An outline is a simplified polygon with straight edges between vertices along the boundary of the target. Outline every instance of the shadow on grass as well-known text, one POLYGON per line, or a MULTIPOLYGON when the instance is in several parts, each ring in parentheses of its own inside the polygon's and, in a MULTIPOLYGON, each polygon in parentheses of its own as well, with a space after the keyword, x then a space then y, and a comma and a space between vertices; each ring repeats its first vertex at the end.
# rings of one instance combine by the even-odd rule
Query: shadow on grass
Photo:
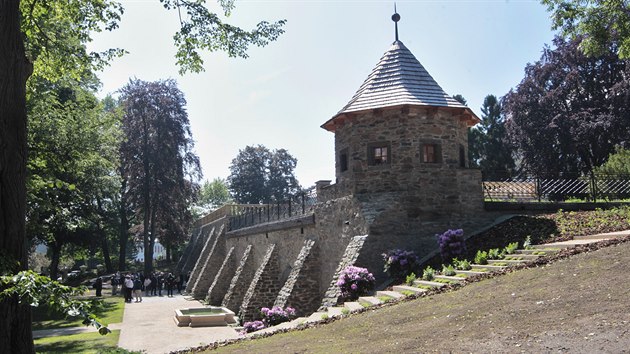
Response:
MULTIPOLYGON (((80 327, 84 326, 80 317, 66 317, 64 313, 52 312, 45 306, 33 308, 32 315, 32 329, 35 330, 80 327)), ((96 307, 95 315, 104 323, 108 324, 122 322, 122 313, 124 306, 123 298, 119 297, 109 297, 103 298, 101 304, 96 307)), ((91 301, 97 301, 97 298, 90 298, 91 301)))
MULTIPOLYGON (((91 353, 112 352, 109 350, 118 350, 117 345, 119 339, 120 331, 116 330, 109 334, 102 336, 97 332, 93 332, 70 335, 44 338, 34 340, 35 348, 37 353, 91 353)), ((127 351, 119 352, 124 353, 127 351)))

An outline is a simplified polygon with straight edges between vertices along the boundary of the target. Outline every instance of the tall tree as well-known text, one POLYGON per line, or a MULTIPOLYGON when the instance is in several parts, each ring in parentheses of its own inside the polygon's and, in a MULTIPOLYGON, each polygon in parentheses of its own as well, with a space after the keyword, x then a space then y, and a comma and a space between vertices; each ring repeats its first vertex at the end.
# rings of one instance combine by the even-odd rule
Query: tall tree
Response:
MULTIPOLYGON (((468 128, 467 136, 468 134, 468 159, 471 167, 478 168, 479 166, 479 161, 481 157, 481 133, 477 127, 468 128)), ((452 97, 463 105, 467 105, 467 100, 461 94, 457 94, 452 97)))
POLYGON ((476 163, 484 172, 501 171, 510 171, 514 169, 515 165, 512 155, 512 150, 507 139, 507 135, 505 126, 505 122, 500 101, 493 95, 489 95, 485 97, 481 110, 482 115, 480 124, 472 128, 478 150, 477 152, 478 156, 476 163))
POLYGON ((153 269, 153 248, 157 237, 167 245, 176 240, 175 235, 182 235, 186 233, 191 218, 188 206, 192 204, 196 191, 196 183, 201 174, 198 158, 193 151, 193 142, 183 94, 178 88, 174 80, 147 82, 132 79, 122 90, 121 101, 124 107, 123 129, 125 140, 121 146, 129 196, 133 202, 138 219, 142 221, 142 239, 145 261, 144 272, 148 275, 153 269))
POLYGON ((239 152, 236 158, 232 160, 230 167, 230 175, 227 179, 233 198, 240 203, 256 204, 284 200, 299 191, 300 186, 294 174, 294 170, 298 161, 284 149, 271 151, 262 145, 256 146, 247 146, 239 152))
POLYGON ((230 202, 230 195, 226 180, 221 178, 215 178, 211 181, 206 180, 202 185, 199 191, 199 195, 197 203, 197 207, 198 209, 197 214, 206 214, 216 209, 229 202, 230 202))
MULTIPOLYGON (((120 50, 113 49, 102 53, 89 53, 84 45, 91 40, 91 33, 105 29, 115 29, 123 9, 118 3, 108 0, 70 0, 61 2, 50 0, 0 0, 0 187, 0 256, 7 261, 0 274, 9 274, 27 268, 27 248, 25 240, 27 129, 26 97, 26 83, 33 70, 33 63, 46 62, 40 66, 35 65, 35 72, 41 72, 50 79, 61 73, 80 73, 87 68, 98 68, 114 56, 121 54, 120 50)), ((166 9, 183 11, 188 17, 181 17, 181 27, 174 40, 178 48, 177 62, 182 72, 203 70, 199 50, 225 50, 231 56, 246 56, 246 48, 251 44, 262 46, 275 39, 283 32, 282 27, 285 21, 259 23, 253 31, 246 31, 223 22, 217 14, 208 11, 203 0, 195 1, 160 0, 166 9)), ((0 299, 0 353, 29 353, 34 351, 33 347, 29 305, 20 303, 16 296, 0 299)), ((235 5, 233 0, 219 0, 225 15, 229 15, 235 5)))
POLYGON ((563 36, 569 39, 583 38, 579 46, 588 56, 596 56, 607 55, 611 50, 622 59, 630 59, 630 3, 626 0, 542 0, 542 3, 548 6, 548 10, 552 12, 552 23, 553 29, 560 29, 563 36))
POLYGON ((554 41, 555 49, 545 48, 541 60, 526 67, 526 76, 516 88, 508 93, 504 99, 508 135, 517 148, 525 170, 536 173, 587 172, 602 164, 613 150, 615 145, 630 141, 630 112, 627 108, 630 104, 630 67, 627 62, 620 60, 612 48, 604 55, 596 57, 585 56, 578 48, 580 40, 566 41, 558 37, 554 41))
POLYGON ((29 127, 28 194, 27 215, 29 236, 38 238, 52 250, 51 277, 57 279, 57 268, 64 245, 71 243, 84 246, 100 245, 108 271, 113 271, 109 256, 108 231, 114 229, 117 223, 113 201, 118 191, 119 182, 115 175, 117 163, 117 142, 120 137, 117 117, 106 113, 92 91, 84 86, 92 86, 89 79, 87 85, 68 79, 53 83, 36 76, 29 82, 29 127))

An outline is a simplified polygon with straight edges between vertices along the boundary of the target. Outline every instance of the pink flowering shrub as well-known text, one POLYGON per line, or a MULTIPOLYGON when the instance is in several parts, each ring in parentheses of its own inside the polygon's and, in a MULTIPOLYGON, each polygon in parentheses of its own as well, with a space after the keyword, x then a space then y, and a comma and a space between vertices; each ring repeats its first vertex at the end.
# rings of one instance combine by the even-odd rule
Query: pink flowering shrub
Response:
POLYGON ((393 278, 396 280, 402 280, 412 273, 417 272, 419 259, 415 252, 396 249, 393 250, 390 250, 386 253, 382 254, 385 263, 384 266, 384 271, 388 273, 393 278))
POLYGON ((464 237, 464 233, 462 229, 452 230, 450 229, 442 234, 438 234, 436 235, 440 249, 442 260, 446 263, 450 263, 453 258, 461 258, 465 257, 466 250, 464 237))
POLYGON ((342 270, 336 285, 340 288, 343 299, 356 300, 359 296, 367 294, 371 290, 372 290, 375 284, 375 279, 372 273, 369 273, 367 269, 353 266, 349 266, 342 270))
POLYGON ((295 309, 291 307, 287 307, 283 309, 277 306, 275 306, 270 309, 266 307, 261 308, 261 313, 263 317, 262 322, 267 326, 274 326, 281 323, 286 322, 295 318, 296 316, 295 309))
POLYGON ((244 332, 249 333, 263 329, 267 326, 261 321, 251 321, 250 322, 246 322, 243 324, 244 332))

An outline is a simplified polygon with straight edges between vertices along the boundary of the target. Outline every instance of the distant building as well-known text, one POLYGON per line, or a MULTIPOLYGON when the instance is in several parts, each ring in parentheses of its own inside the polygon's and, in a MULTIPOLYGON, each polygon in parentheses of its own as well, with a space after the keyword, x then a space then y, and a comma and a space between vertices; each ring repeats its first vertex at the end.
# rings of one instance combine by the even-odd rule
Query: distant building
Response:
MULTIPOLYGON (((156 241, 154 245, 153 252, 153 259, 156 260, 161 260, 166 258, 166 250, 164 246, 159 243, 159 241, 156 241)), ((134 258, 134 260, 141 262, 144 262, 144 248, 142 244, 138 244, 137 252, 134 258)))

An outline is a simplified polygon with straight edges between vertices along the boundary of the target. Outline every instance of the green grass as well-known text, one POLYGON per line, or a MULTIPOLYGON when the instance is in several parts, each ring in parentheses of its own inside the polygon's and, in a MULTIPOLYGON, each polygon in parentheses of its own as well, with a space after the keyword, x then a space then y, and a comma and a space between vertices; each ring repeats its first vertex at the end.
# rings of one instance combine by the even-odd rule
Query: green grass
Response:
POLYGON ((114 352, 123 353, 127 351, 116 351, 120 333, 120 330, 116 330, 107 335, 101 335, 97 332, 93 332, 70 335, 42 338, 34 340, 35 348, 37 353, 96 353, 111 349, 114 352))
POLYGON ((452 280, 447 279, 437 278, 433 280, 433 281, 446 284, 453 284, 457 282, 452 280))
POLYGON ((434 286, 427 285, 421 284, 417 285, 414 286, 421 289, 429 290, 434 288, 434 286))
POLYGON ((400 293, 406 296, 411 296, 416 294, 415 292, 408 290, 404 290, 400 293))
POLYGON ((467 278, 468 275, 463 273, 458 273, 454 275, 456 276, 454 277, 467 278))
MULTIPOLYGON (((48 314, 44 308, 39 307, 33 309, 33 316, 32 329, 36 330, 62 328, 77 327, 83 327, 82 318, 75 317, 67 318, 62 314, 48 314)), ((109 324, 122 322, 124 306, 124 298, 120 297, 108 297, 104 299, 102 309, 95 312, 95 314, 103 324, 109 325, 109 324)))
POLYGON ((376 297, 382 302, 384 303, 395 300, 392 297, 383 295, 384 296, 380 296, 376 297))

